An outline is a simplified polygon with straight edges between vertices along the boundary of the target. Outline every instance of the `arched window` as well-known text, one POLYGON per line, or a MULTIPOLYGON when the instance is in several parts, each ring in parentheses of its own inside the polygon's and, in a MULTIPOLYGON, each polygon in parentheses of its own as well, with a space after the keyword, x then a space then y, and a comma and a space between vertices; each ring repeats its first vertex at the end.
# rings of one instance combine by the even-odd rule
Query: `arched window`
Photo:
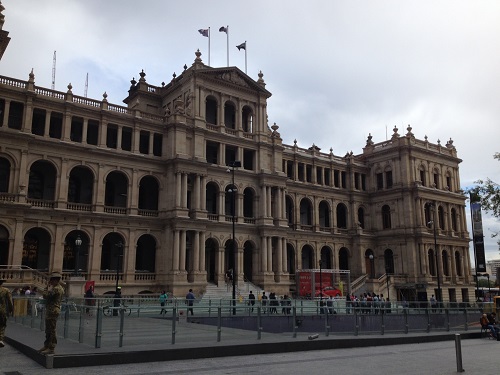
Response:
POLYGON ((248 133, 252 133, 253 131, 253 116, 252 109, 248 106, 244 106, 242 110, 242 127, 244 132, 248 133))
POLYGON ((302 263, 302 269, 309 269, 316 268, 314 265, 313 252, 313 248, 309 245, 305 245, 302 249, 301 255, 302 263))
POLYGON ((7 159, 0 157, 0 192, 8 192, 9 187, 10 173, 10 169, 11 165, 9 161, 7 159))
POLYGON ((442 206, 439 206, 438 209, 438 218, 439 228, 442 230, 446 229, 445 228, 445 219, 444 210, 442 206))
POLYGON ((349 270, 349 253, 347 248, 343 247, 339 250, 339 269, 342 270, 349 270))
POLYGON ((224 109, 224 123, 226 128, 231 129, 236 129, 236 111, 235 106, 231 101, 227 101, 225 104, 224 109))
POLYGON ((373 251, 369 249, 365 251, 365 262, 366 272, 369 278, 374 279, 376 274, 375 271, 375 259, 373 251))
POLYGON ((287 195, 285 199, 286 209, 286 214, 288 225, 289 227, 293 227, 295 223, 294 220, 294 206, 293 201, 291 197, 287 195))
POLYGON ((253 218, 255 217, 254 212, 254 191, 250 188, 245 188, 243 194, 243 216, 246 218, 253 218))
POLYGON ((303 198, 300 202, 300 224, 303 225, 308 226, 312 226, 312 206, 310 200, 306 198, 303 198))
POLYGON ((455 259, 456 275, 458 276, 462 276, 462 272, 461 261, 460 253, 459 251, 455 251, 455 259))
POLYGON ((325 201, 321 201, 319 205, 319 224, 320 228, 329 228, 331 227, 330 220, 330 211, 328 203, 325 201))
POLYGON ((390 208, 388 205, 384 205, 382 208, 382 219, 383 229, 390 229, 391 227, 391 213, 390 208))
POLYGON ((389 274, 394 274, 394 258, 393 251, 390 249, 386 249, 384 253, 384 260, 385 272, 389 274))
POLYGON ((365 227, 365 220, 364 209, 361 207, 359 207, 358 210, 358 224, 363 230, 365 227))
POLYGON ((138 208, 148 210, 158 210, 159 185, 157 179, 152 176, 145 176, 140 180, 139 193, 139 203, 138 208))
POLYGON ((347 229, 347 210, 346 206, 342 203, 338 204, 336 209, 337 223, 337 228, 342 229, 347 229))
POLYGON ((427 186, 426 171, 424 167, 424 166, 421 165, 419 169, 419 173, 420 179, 422 186, 427 186))
POLYGON ((114 171, 108 174, 106 179, 105 194, 105 206, 112 207, 127 207, 128 189, 128 180, 126 176, 122 172, 114 171))
POLYGON ((93 192, 94 181, 94 177, 90 169, 86 167, 81 166, 77 166, 71 170, 69 179, 68 188, 68 202, 75 203, 92 204, 93 192))
POLYGON ((428 256, 429 272, 431 275, 432 276, 436 276, 436 272, 435 255, 434 250, 430 249, 428 251, 428 256))
POLYGON ((449 266, 448 262, 449 258, 448 253, 445 249, 442 253, 443 275, 444 274, 445 276, 449 276, 449 266))
POLYGON ((457 215, 456 210, 457 209, 453 208, 451 210, 451 221, 452 229, 453 231, 457 231, 457 215))
POLYGON ((211 214, 214 215, 218 213, 218 188, 216 184, 211 182, 206 184, 206 208, 209 215, 211 214))

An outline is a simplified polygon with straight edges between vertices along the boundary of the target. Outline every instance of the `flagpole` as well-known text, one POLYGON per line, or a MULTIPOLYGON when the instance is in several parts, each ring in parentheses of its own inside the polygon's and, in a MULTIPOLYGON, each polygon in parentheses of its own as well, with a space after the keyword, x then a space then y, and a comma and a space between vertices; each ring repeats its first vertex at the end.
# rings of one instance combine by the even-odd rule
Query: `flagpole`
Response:
POLYGON ((227 67, 229 67, 229 26, 227 26, 226 31, 227 29, 226 35, 227 33, 227 67))
POLYGON ((245 39, 245 74, 247 74, 247 42, 245 39))
POLYGON ((210 37, 211 39, 210 30, 210 26, 208 29, 208 66, 210 66, 210 37))

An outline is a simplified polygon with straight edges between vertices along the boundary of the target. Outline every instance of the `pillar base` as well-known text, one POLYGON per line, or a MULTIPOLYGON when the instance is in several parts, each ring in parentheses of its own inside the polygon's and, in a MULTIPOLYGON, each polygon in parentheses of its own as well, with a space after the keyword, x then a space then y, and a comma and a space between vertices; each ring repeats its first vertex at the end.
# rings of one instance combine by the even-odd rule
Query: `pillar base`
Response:
POLYGON ((67 280, 66 281, 66 296, 70 298, 82 298, 85 292, 83 289, 86 282, 86 281, 85 277, 81 276, 72 276, 67 280))

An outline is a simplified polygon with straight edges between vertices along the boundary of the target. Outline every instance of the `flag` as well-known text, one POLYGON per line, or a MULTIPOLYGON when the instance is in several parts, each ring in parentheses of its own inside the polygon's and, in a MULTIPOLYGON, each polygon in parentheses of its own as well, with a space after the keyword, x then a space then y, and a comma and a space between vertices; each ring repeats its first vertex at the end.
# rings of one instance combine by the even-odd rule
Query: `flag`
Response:
POLYGON ((198 30, 201 35, 205 37, 209 37, 209 29, 200 29, 198 30))
POLYGON ((244 49, 242 50, 246 50, 246 42, 245 42, 241 44, 236 46, 238 49, 239 50, 244 49))
POLYGON ((228 32, 228 28, 227 28, 223 26, 219 28, 219 32, 223 32, 227 33, 228 32))

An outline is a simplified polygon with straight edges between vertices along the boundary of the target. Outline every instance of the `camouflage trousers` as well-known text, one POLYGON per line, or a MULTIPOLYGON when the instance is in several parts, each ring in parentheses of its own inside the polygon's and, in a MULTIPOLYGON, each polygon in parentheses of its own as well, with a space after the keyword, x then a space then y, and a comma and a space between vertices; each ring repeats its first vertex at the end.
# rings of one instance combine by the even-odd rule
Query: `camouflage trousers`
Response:
POLYGON ((44 344, 45 347, 53 350, 57 344, 57 337, 56 332, 57 318, 59 317, 55 316, 57 317, 47 317, 45 320, 45 336, 46 338, 44 344))
POLYGON ((5 331, 7 322, 7 317, 5 314, 1 314, 0 312, 0 341, 3 341, 5 335, 5 331))

